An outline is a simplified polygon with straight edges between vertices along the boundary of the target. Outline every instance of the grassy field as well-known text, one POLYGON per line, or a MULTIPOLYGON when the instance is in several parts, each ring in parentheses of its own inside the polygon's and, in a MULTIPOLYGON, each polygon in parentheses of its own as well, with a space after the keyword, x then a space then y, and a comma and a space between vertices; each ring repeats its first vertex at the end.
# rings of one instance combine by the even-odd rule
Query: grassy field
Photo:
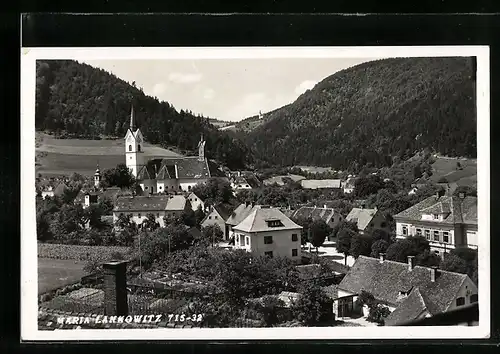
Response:
POLYGON ((66 285, 72 284, 79 281, 82 276, 87 275, 83 270, 85 262, 81 261, 65 260, 56 259, 38 258, 38 293, 39 295, 66 285))
POLYGON ((477 161, 474 159, 461 159, 441 158, 437 158, 437 160, 432 164, 433 172, 431 179, 436 182, 442 177, 446 178, 448 182, 456 182, 465 185, 474 186, 477 182, 477 161), (461 164, 462 169, 457 169, 457 161, 461 164))
MULTIPOLYGON (((57 175, 66 175, 76 172, 85 175, 93 175, 98 162, 101 169, 106 169, 114 167, 118 164, 126 162, 124 154, 125 148, 123 139, 113 140, 91 140, 69 139, 56 139, 49 135, 41 133, 37 133, 36 138, 36 172, 46 176, 57 175)), ((147 157, 175 157, 180 155, 176 152, 146 143, 145 142, 144 153, 147 157)))

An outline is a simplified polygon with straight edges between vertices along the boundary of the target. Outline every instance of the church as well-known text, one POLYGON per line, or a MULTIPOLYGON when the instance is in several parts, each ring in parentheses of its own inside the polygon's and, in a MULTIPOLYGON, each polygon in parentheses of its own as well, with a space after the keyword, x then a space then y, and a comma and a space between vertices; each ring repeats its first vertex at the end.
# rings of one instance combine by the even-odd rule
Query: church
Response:
POLYGON ((130 121, 130 125, 125 137, 125 149, 126 165, 138 182, 145 194, 169 193, 178 192, 185 192, 190 191, 197 183, 204 183, 210 178, 215 177, 226 178, 222 170, 213 162, 205 158, 205 141, 202 134, 198 147, 198 156, 151 158, 146 157, 144 153, 144 138, 142 133, 139 128, 136 128, 134 120, 134 111, 132 106, 130 121))

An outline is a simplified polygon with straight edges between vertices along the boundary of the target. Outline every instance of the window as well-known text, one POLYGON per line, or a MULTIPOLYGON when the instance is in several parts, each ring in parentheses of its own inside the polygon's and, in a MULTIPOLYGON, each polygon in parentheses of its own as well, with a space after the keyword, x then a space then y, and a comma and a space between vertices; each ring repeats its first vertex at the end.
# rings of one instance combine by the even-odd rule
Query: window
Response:
POLYGON ((157 218, 161 217, 160 216, 160 213, 157 213, 157 218))
POLYGON ((250 239, 247 235, 245 238, 245 244, 248 245, 250 244, 250 239))
POLYGON ((433 234, 433 240, 439 242, 439 231, 434 231, 433 234))
POLYGON ((296 257, 298 254, 298 250, 296 249, 292 249, 292 257, 296 257))
POLYGON ((209 216, 208 219, 212 219, 212 216, 209 216))
POLYGON ((472 295, 471 295, 470 299, 470 303, 474 303, 478 302, 478 294, 474 294, 472 295))
POLYGON ((239 235, 236 235, 235 238, 235 244, 239 243, 239 235))
POLYGON ((266 252, 265 253, 264 252, 265 256, 273 257, 273 252, 271 251, 266 252))
POLYGON ((456 306, 461 306, 465 304, 465 297, 460 297, 456 299, 456 306))
POLYGON ((426 228, 425 232, 425 236, 427 240, 430 240, 430 230, 427 230, 426 228))
POLYGON ((448 243, 449 243, 449 233, 447 232, 443 232, 443 242, 448 243))
POLYGON ((188 186, 188 190, 191 190, 191 186, 188 186))
POLYGON ((138 213, 138 218, 141 218, 141 213, 138 213))
POLYGON ((214 219, 218 219, 218 216, 216 215, 215 214, 214 219))
POLYGON ((132 151, 132 145, 129 145, 129 151, 132 151))
POLYGON ((264 244, 272 244, 273 242, 272 236, 264 236, 264 244))
POLYGON ((141 150, 141 146, 142 145, 138 144, 138 152, 142 151, 141 150))
POLYGON ((422 229, 418 228, 416 230, 416 235, 418 236, 422 236, 422 229))
POLYGON ((407 226, 402 226, 402 233, 404 236, 408 235, 408 230, 407 226))
POLYGON ((266 221, 268 226, 269 227, 278 227, 283 226, 282 222, 279 220, 268 220, 266 221))
POLYGON ((132 159, 132 156, 130 156, 129 159, 132 159))
POLYGON ((161 186, 159 186, 160 191, 162 189, 164 188, 161 186))
POLYGON ((296 234, 292 234, 292 241, 297 241, 298 239, 298 235, 296 234))
POLYGON ((381 228, 385 228, 387 224, 385 223, 387 222, 382 222, 381 224, 381 228))
POLYGON ((433 214, 433 218, 434 220, 438 220, 439 219, 439 215, 437 214, 433 214))
POLYGON ((148 186, 145 186, 146 191, 148 188, 148 186))

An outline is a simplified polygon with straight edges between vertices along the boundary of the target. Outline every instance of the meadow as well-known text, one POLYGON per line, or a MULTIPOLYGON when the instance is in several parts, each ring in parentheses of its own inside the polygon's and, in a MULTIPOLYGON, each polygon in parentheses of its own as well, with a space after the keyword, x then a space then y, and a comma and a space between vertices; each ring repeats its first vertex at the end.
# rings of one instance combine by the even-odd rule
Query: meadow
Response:
MULTIPOLYGON (((66 175, 76 172, 85 175, 93 175, 98 163, 101 170, 116 167, 117 164, 125 162, 125 148, 123 139, 111 140, 58 139, 43 133, 37 133, 36 138, 36 172, 45 176, 66 175)), ((144 153, 148 158, 157 157, 176 157, 181 155, 179 153, 146 143, 144 145, 144 153)))
POLYGON ((449 183, 455 182, 460 185, 475 186, 477 183, 477 160, 473 159, 461 159, 438 157, 432 165, 433 170, 433 174, 431 178, 435 183, 444 176, 449 183), (457 162, 460 162, 461 169, 457 169, 457 162))

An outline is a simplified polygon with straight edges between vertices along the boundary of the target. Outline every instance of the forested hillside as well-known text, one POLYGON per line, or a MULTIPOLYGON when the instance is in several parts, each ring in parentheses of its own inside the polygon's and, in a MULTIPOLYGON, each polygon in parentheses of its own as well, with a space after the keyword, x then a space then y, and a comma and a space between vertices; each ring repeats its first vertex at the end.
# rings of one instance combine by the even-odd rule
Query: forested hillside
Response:
POLYGON ((405 159, 424 148, 449 156, 476 157, 475 72, 475 62, 469 58, 398 58, 380 60, 366 63, 341 71, 325 79, 301 96, 294 103, 264 115, 263 122, 247 133, 242 126, 239 133, 258 158, 273 164, 293 166, 302 164, 334 167, 338 169, 355 169, 370 164, 376 167, 389 166, 395 157, 405 159))
POLYGON ((55 133, 59 136, 92 139, 97 139, 104 136, 123 138, 130 121, 131 104, 134 105, 136 121, 148 142, 152 144, 158 144, 166 148, 175 147, 184 151, 195 151, 202 132, 205 136, 207 157, 221 161, 231 168, 241 168, 251 159, 251 154, 241 141, 220 131, 209 123, 209 119, 182 110, 179 112, 167 102, 160 102, 155 98, 147 96, 134 83, 130 84, 103 70, 70 60, 58 61, 37 61, 36 106, 36 129, 55 133))

